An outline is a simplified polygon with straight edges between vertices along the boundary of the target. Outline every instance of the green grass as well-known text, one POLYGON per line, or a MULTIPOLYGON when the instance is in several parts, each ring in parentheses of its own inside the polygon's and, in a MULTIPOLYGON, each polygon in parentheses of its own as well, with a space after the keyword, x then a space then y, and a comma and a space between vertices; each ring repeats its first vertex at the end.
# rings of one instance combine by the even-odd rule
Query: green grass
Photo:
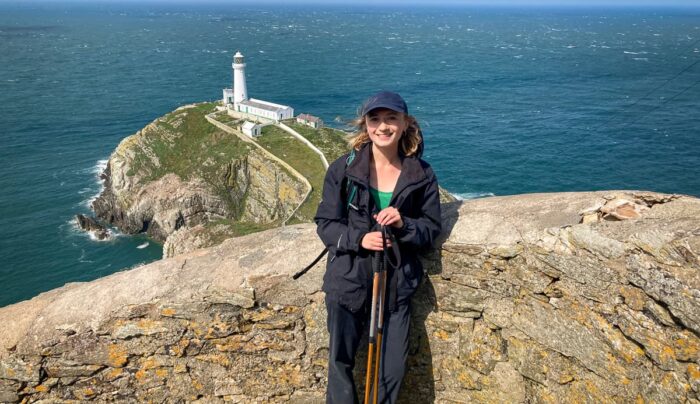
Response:
POLYGON ((312 143, 323 152, 329 164, 350 150, 350 147, 347 140, 347 136, 344 132, 332 128, 324 127, 320 129, 315 129, 299 123, 292 119, 283 121, 289 126, 312 143))
POLYGON ((213 118, 220 122, 228 125, 229 124, 233 124, 239 121, 241 121, 240 120, 229 115, 226 111, 216 113, 213 117, 213 118))
MULTIPOLYGON (((227 166, 248 154, 253 146, 240 140, 235 136, 222 131, 205 120, 205 115, 215 111, 216 103, 201 103, 194 107, 171 112, 155 121, 155 125, 143 130, 141 140, 145 147, 131 149, 137 151, 129 175, 139 174, 144 182, 155 181, 172 172, 186 181, 195 177, 204 179, 229 205, 229 211, 234 213, 235 217, 213 221, 206 225, 212 228, 223 223, 228 228, 224 231, 213 231, 212 235, 217 244, 227 238, 244 235, 276 226, 280 223, 260 224, 237 221, 245 203, 246 195, 235 197, 231 194, 231 184, 227 184, 227 166)), ((325 170, 319 157, 307 146, 286 132, 274 126, 265 126, 257 140, 259 144, 289 164, 309 180, 313 189, 308 199, 303 203, 289 223, 310 222, 320 200, 325 170)), ((285 122, 314 144, 323 152, 330 163, 349 149, 345 133, 329 128, 315 129, 290 121, 285 122)), ((221 122, 235 128, 239 120, 229 116, 224 112, 218 112, 214 117, 221 122)))
POLYGON ((213 231, 209 233, 212 242, 211 245, 217 245, 229 238, 238 237, 272 228, 278 225, 277 223, 261 224, 258 223, 244 222, 231 219, 219 219, 208 222, 204 227, 208 229, 213 229, 221 225, 225 225, 227 229, 225 232, 213 231))
POLYGON ((302 175, 308 179, 312 186, 312 191, 309 197, 297 211, 293 218, 288 222, 289 224, 304 222, 308 222, 312 220, 321 197, 321 193, 325 170, 319 156, 315 153, 307 146, 297 139, 283 130, 275 126, 267 126, 263 128, 261 136, 256 138, 259 144, 279 158, 285 161, 302 175))
POLYGON ((142 134, 146 148, 136 155, 129 174, 139 173, 145 182, 156 180, 169 173, 174 173, 185 181, 195 177, 201 178, 214 187, 223 199, 229 202, 231 210, 235 212, 240 203, 232 200, 225 182, 225 168, 234 161, 247 155, 252 146, 241 141, 234 135, 223 132, 208 122, 204 116, 215 110, 216 103, 202 103, 193 107, 172 112, 157 120, 154 129, 147 129, 142 134), (155 164, 150 156, 156 156, 159 164, 155 164))

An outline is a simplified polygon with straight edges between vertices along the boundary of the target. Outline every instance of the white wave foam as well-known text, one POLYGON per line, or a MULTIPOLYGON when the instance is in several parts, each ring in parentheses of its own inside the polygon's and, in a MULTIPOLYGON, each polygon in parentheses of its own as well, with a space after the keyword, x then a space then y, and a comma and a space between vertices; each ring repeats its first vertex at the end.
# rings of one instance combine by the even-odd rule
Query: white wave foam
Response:
POLYGON ((87 232, 86 233, 88 234, 91 241, 102 242, 107 242, 111 241, 116 237, 116 233, 111 229, 107 229, 107 234, 108 234, 107 238, 103 239, 99 239, 95 234, 93 231, 87 232))
POLYGON ((102 159, 97 161, 96 165, 92 167, 91 172, 95 174, 97 178, 101 181, 100 176, 104 171, 106 169, 109 159, 102 159))
POLYGON ((85 259, 86 254, 84 249, 81 249, 81 256, 78 258, 78 262, 85 263, 92 263, 95 261, 85 259))
POLYGON ((104 188, 104 181, 101 177, 101 175, 105 170, 107 166, 109 159, 102 159, 97 161, 95 165, 89 168, 88 171, 94 175, 96 187, 84 188, 80 191, 78 193, 82 195, 91 191, 95 193, 87 199, 82 201, 80 205, 88 209, 92 209, 92 205, 93 201, 97 199, 102 192, 104 188))

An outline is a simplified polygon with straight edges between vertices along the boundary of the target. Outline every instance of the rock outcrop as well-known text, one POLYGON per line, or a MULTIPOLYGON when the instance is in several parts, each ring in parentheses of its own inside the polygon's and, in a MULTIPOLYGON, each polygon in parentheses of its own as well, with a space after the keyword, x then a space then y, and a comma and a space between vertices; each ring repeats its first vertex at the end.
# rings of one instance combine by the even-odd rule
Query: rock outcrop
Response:
MULTIPOLYGON (((426 403, 437 402, 699 402, 700 387, 700 200, 692 197, 641 192, 608 192, 537 194, 487 198, 447 204, 444 208, 445 241, 422 258, 428 275, 414 298, 408 372, 402 391, 402 402, 426 403)), ((321 279, 324 265, 320 263, 302 278, 293 282, 289 276, 311 261, 322 248, 312 225, 306 224, 264 231, 82 284, 71 284, 0 310, 0 401, 71 400, 126 401, 274 402, 323 403, 326 369, 327 339, 321 279)))
MULTIPOLYGON (((163 242, 177 230, 194 228, 221 219, 233 220, 244 223, 271 224, 285 220, 303 200, 306 194, 306 185, 289 173, 279 164, 267 158, 259 151, 207 123, 203 116, 214 106, 209 104, 185 106, 153 122, 135 134, 124 139, 112 155, 103 174, 104 190, 92 205, 97 217, 128 234, 144 232, 159 242, 163 242)), ((186 245, 171 250, 186 251, 186 245)))
POLYGON ((105 240, 110 238, 110 234, 108 229, 104 226, 97 222, 94 218, 80 214, 76 214, 76 221, 80 229, 88 232, 93 234, 97 240, 105 240))

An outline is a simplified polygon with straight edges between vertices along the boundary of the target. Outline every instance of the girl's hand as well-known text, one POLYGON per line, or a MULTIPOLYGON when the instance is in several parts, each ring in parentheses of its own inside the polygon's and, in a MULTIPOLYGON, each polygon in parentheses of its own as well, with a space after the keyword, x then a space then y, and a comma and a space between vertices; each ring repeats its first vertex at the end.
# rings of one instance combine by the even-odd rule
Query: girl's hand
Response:
POLYGON ((396 208, 390 206, 377 213, 379 214, 374 215, 375 220, 381 225, 390 225, 396 228, 402 228, 404 225, 404 223, 399 212, 396 208))
MULTIPOLYGON (((382 233, 378 231, 374 232, 369 232, 364 235, 361 241, 361 246, 367 250, 374 251, 383 251, 382 238, 382 233)), ((391 247, 391 243, 389 239, 387 239, 387 247, 391 247)))

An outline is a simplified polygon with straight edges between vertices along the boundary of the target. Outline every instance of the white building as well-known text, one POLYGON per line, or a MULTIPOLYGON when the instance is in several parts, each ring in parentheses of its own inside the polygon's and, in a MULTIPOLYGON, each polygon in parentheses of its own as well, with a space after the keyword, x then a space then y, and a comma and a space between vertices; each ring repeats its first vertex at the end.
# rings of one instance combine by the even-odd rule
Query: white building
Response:
POLYGON ((251 98, 248 98, 245 74, 245 64, 243 56, 238 50, 233 58, 232 68, 233 68, 233 89, 223 89, 223 104, 230 110, 276 121, 293 118, 294 114, 293 108, 283 105, 251 98))
POLYGON ((223 103, 225 106, 234 103, 233 99, 234 99, 233 89, 226 88, 224 89, 223 90, 223 103))
POLYGON ((309 114, 299 114, 296 118, 296 122, 309 126, 316 129, 323 127, 323 121, 319 118, 309 114))
POLYGON ((262 127, 262 125, 257 124, 253 122, 247 121, 246 121, 242 124, 241 129, 241 131, 246 135, 250 137, 255 137, 260 136, 262 127))

